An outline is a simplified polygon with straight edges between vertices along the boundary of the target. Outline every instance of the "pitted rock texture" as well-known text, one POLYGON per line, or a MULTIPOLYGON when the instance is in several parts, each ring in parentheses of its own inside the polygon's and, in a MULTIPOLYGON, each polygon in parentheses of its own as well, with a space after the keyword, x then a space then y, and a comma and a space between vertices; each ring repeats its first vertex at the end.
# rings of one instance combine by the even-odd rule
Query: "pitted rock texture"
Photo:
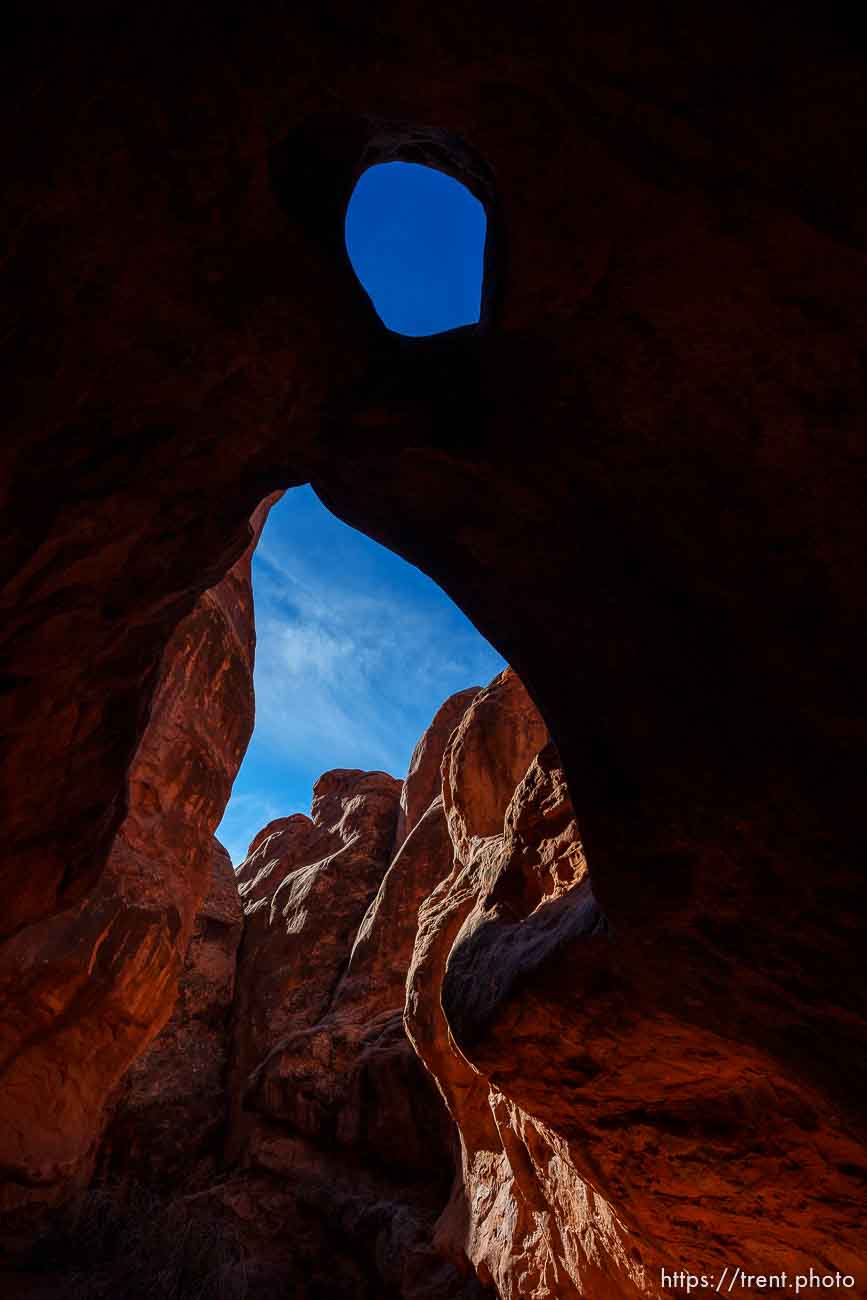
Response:
POLYGON ((110 1107, 111 1119, 101 1143, 97 1177, 112 1186, 130 1181, 143 1185, 183 1186, 189 1194, 213 1180, 221 1160, 227 1117, 227 1077, 230 1015, 234 996, 237 949, 241 938, 243 915, 234 871, 226 849, 214 839, 210 886, 197 914, 172 1016, 148 1049, 130 1066, 110 1107))
POLYGON ((269 501, 254 515, 248 549, 217 587, 203 594, 193 612, 177 628, 164 656, 160 685, 128 781, 128 810, 99 883, 80 904, 20 930, 0 948, 0 983, 4 1004, 0 1074, 0 1164, 3 1170, 0 1204, 4 1240, 13 1246, 38 1224, 40 1208, 57 1202, 89 1176, 103 1124, 105 1104, 126 1071, 170 1017, 197 910, 212 880, 213 836, 253 726, 252 668, 255 641, 250 580, 251 553, 267 515, 269 501))

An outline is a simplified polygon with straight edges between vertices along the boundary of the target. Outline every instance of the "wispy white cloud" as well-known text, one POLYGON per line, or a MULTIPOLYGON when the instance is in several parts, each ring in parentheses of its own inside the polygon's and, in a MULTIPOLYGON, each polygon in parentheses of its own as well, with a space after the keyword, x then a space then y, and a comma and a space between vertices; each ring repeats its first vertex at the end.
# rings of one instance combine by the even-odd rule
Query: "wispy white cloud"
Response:
MULTIPOLYGON (((255 733, 219 835, 238 863, 254 833, 269 819, 309 807, 309 789, 323 771, 336 767, 378 768, 402 777, 416 740, 442 701, 452 692, 491 679, 503 662, 434 583, 363 538, 335 521, 311 495, 301 500, 307 531, 267 525, 253 560, 257 638, 255 674, 256 720, 255 733)), ((292 500, 278 506, 284 520, 291 519, 292 500)))
POLYGON ((411 746, 405 734, 408 716, 416 717, 421 699, 447 693, 490 675, 494 654, 444 601, 426 605, 399 591, 375 590, 361 592, 342 583, 334 574, 316 573, 303 558, 278 554, 272 545, 263 551, 257 576, 257 650, 256 673, 257 729, 266 743, 297 754, 299 749, 320 755, 326 764, 367 766, 376 763, 401 775, 411 746))

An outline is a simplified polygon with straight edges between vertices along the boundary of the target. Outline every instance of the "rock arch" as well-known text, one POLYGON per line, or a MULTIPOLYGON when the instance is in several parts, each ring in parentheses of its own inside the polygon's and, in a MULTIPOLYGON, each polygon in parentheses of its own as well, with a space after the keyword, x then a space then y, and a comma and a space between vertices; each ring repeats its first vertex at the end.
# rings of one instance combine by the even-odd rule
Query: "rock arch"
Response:
MULTIPOLYGON (((626 986, 642 972, 634 1044, 657 1014, 719 1032, 808 1111, 859 1133, 865 1023, 856 934, 863 756, 863 530, 864 178, 850 159, 864 157, 863 58, 835 8, 706 14, 680 2, 652 17, 631 2, 615 14, 591 0, 571 26, 551 10, 528 27, 521 7, 448 7, 433 26, 414 12, 327 5, 330 24, 267 6, 240 29, 222 8, 183 6, 151 23, 108 6, 71 17, 23 15, 7 87, 16 106, 2 117, 8 159, 10 255, 5 267, 8 432, 3 454, 3 932, 11 947, 90 896, 124 817, 128 771, 144 733, 169 637, 248 547, 250 514, 270 491, 309 480, 332 510, 436 577, 522 676, 559 748, 583 828, 596 892, 622 947, 626 986), (288 123, 305 121, 312 168, 349 179, 370 147, 370 122, 436 122, 488 160, 509 242, 509 261, 493 265, 488 329, 421 348, 386 349, 328 242, 322 209, 290 223, 273 189, 288 123), (310 131, 316 114, 330 115, 328 131, 310 131)), ((5 965, 6 1023, 30 1014, 19 964, 5 965)), ((13 1157, 12 1184, 27 1180, 27 1150, 13 1157)), ((711 1129, 698 1097, 683 1122, 711 1129)), ((478 1042, 479 1062, 496 1060, 496 1042, 478 1042)))

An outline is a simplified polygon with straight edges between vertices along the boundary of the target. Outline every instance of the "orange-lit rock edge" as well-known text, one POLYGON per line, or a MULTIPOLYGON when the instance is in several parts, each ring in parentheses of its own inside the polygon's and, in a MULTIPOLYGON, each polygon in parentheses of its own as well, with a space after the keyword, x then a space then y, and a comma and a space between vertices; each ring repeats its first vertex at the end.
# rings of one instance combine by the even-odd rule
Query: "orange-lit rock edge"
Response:
POLYGON ((99 884, 79 905, 20 930, 0 948, 0 979, 4 1008, 0 1073, 0 1160, 5 1174, 0 1199, 7 1243, 20 1246, 39 1219, 39 1208, 61 1200, 89 1178, 108 1098, 125 1072, 169 1019, 197 913, 212 876, 213 836, 253 726, 252 664, 255 640, 250 579, 251 555, 273 499, 269 498, 253 515, 248 549, 223 580, 202 596, 193 612, 179 625, 165 652, 160 683, 145 732, 128 776, 128 810, 99 884))

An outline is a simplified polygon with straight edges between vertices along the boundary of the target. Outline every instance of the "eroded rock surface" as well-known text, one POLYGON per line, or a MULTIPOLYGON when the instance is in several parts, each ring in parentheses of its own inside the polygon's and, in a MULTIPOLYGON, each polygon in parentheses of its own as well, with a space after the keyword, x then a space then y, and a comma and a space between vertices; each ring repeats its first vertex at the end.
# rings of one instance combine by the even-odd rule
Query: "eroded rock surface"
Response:
POLYGON ((98 1178, 111 1185, 127 1182, 183 1187, 189 1194, 208 1183, 221 1163, 227 1116, 227 1077, 230 1015, 234 998, 237 949, 241 938, 243 914, 232 863, 225 848, 214 839, 209 888, 197 914, 171 1018, 145 1053, 136 1059, 124 1077, 100 1149, 98 1178))
MULTIPOLYGON (((382 773, 327 772, 314 787, 312 815, 279 819, 256 836, 238 876, 246 914, 234 1022, 229 1161, 243 1172, 220 1192, 220 1202, 252 1243, 258 1285, 292 1279, 305 1297, 331 1286, 335 1295, 376 1299, 384 1294, 407 1300, 469 1300, 484 1295, 465 1256, 452 1263, 435 1248, 432 1235, 454 1176, 455 1131, 430 1078, 406 1039, 403 1024, 406 976, 415 940, 419 904, 450 868, 451 852, 438 781, 416 763, 411 774, 430 804, 420 815, 405 786, 382 773), (412 829, 398 833, 398 816, 410 806, 412 829)), ((443 748, 473 691, 449 701, 417 748, 430 772, 438 772, 443 748)))
POLYGON ((281 822, 259 843, 238 870, 238 882, 245 915, 234 1032, 234 1065, 242 1105, 250 1080, 285 1036, 316 1024, 328 1008, 359 924, 389 864, 398 812, 400 782, 387 774, 339 770, 324 774, 315 785, 311 818, 300 814, 281 822))
POLYGON ((427 810, 434 799, 442 795, 441 765, 444 752, 452 733, 459 724, 480 688, 473 687, 450 696, 436 713, 431 723, 418 742, 412 754, 408 771, 402 787, 396 845, 397 849, 427 810))
MULTIPOLYGON (((863 1265, 859 1235, 863 1144, 844 1116, 822 1113, 819 1095, 783 1055, 734 1043, 722 1023, 711 1029, 704 1022, 708 1004, 722 1008, 732 971, 723 963, 713 983, 702 972, 700 958, 676 1001, 664 993, 659 964, 673 951, 684 961, 689 940, 673 917, 659 929, 657 958, 629 931, 613 931, 595 899, 557 749, 548 743, 534 756, 504 809, 505 781, 496 800, 484 773, 498 770, 514 735, 513 771, 525 764, 532 744, 517 685, 503 708, 507 677, 472 704, 452 741, 443 772, 455 852, 454 870, 423 903, 407 991, 408 1034, 436 1080, 461 1133, 462 1180, 438 1228, 437 1245, 456 1256, 466 1250, 484 1281, 493 1283, 503 1300, 570 1300, 662 1294, 661 1273, 672 1259, 703 1258, 702 1271, 717 1278, 748 1252, 756 1273, 860 1275, 863 1265), (490 834, 498 805, 502 830, 490 834)), ((779 969, 780 992, 792 973, 779 969)), ((765 987, 756 996, 771 999, 776 991, 765 987)))
MULTIPOLYGON (((198 914, 175 1014, 158 1039, 127 1073, 103 1147, 100 1178, 143 1181, 193 1200, 244 1245, 254 1298, 293 1286, 298 1300, 483 1300, 633 1300, 665 1294, 661 1279, 672 1258, 702 1256, 702 1270, 716 1277, 749 1249, 755 1271, 859 1275, 863 1145, 843 1116, 822 1113, 821 1096, 781 1055, 736 1044, 723 1032, 724 966, 715 987, 702 979, 700 963, 677 1003, 670 1000, 652 952, 612 926, 597 902, 559 755, 523 685, 509 668, 484 689, 452 697, 417 747, 441 788, 400 841, 400 809, 413 806, 404 785, 384 773, 329 771, 315 786, 312 813, 277 819, 256 836, 236 878, 219 846, 212 859, 212 886, 198 914), (718 1028, 703 1025, 705 998, 718 1006, 718 1028)), ((659 933, 665 952, 685 943, 676 911, 659 933)))
POLYGON ((0 986, 4 1008, 0 1070, 0 1165, 4 1171, 0 1200, 6 1242, 21 1243, 39 1220, 40 1207, 57 1202, 89 1176, 103 1122, 103 1107, 126 1071, 169 1019, 199 906, 211 883, 214 833, 251 731, 253 719, 252 668, 255 639, 250 581, 251 553, 267 515, 270 500, 254 516, 248 549, 219 585, 204 594, 193 612, 179 625, 164 655, 161 680, 128 782, 128 810, 99 883, 80 904, 20 930, 0 948, 0 986))

